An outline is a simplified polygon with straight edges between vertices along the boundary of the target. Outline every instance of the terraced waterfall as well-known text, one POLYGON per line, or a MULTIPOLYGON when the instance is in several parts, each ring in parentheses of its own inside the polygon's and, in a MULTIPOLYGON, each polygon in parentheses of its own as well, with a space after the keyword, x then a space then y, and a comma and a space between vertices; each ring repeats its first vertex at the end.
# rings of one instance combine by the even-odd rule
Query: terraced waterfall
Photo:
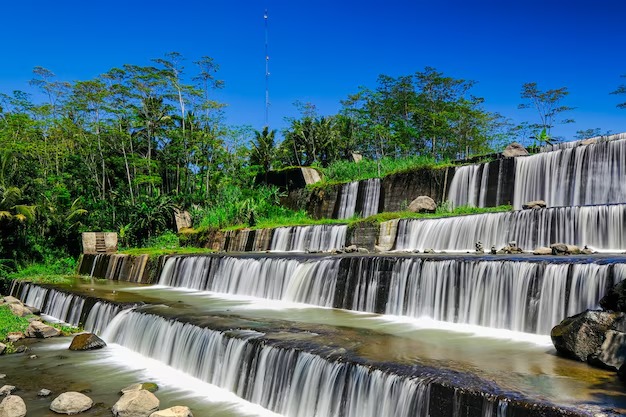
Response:
MULTIPOLYGON (((550 417, 615 416, 626 411, 626 403, 613 373, 554 355, 549 331, 564 318, 598 306, 599 300, 626 276, 626 178, 626 139, 615 138, 515 159, 515 206, 527 199, 545 198, 550 208, 434 219, 393 221, 381 227, 376 242, 391 241, 391 253, 316 254, 342 248, 355 239, 355 231, 344 225, 280 227, 263 234, 270 244, 268 253, 221 253, 167 257, 154 285, 137 285, 141 278, 134 272, 128 282, 116 281, 118 267, 106 267, 106 257, 85 257, 81 271, 104 271, 109 280, 79 279, 67 286, 14 283, 11 293, 52 318, 98 333, 112 346, 167 366, 195 384, 209 384, 231 394, 235 401, 256 406, 244 412, 230 405, 219 416, 278 415, 289 417, 550 417), (584 246, 606 253, 573 256, 491 255, 473 253, 476 241, 499 248, 513 240, 524 250, 559 242, 584 246), (424 249, 449 252, 442 254, 423 254, 424 249)), ((504 165, 482 164, 457 169, 450 191, 454 204, 483 205, 504 193, 491 178, 504 165)), ((378 213, 381 196, 380 180, 345 184, 338 199, 338 218, 378 213)), ((252 237, 241 235, 236 246, 241 252, 251 248, 252 237)), ((218 409, 209 404, 207 415, 218 409)))

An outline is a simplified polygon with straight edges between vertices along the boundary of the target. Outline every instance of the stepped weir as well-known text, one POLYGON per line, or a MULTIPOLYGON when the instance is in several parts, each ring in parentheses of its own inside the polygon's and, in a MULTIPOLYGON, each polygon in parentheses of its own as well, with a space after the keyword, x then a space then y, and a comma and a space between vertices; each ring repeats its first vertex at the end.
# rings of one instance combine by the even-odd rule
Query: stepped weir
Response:
MULTIPOLYGON (((15 282, 10 292, 48 317, 95 332, 108 343, 164 365, 197 383, 208 383, 258 407, 254 413, 298 417, 553 417, 614 416, 626 413, 626 402, 612 373, 554 355, 549 336, 551 329, 565 318, 599 306, 599 300, 626 277, 626 241, 625 138, 619 137, 547 150, 539 154, 458 168, 445 183, 453 205, 486 206, 508 202, 520 208, 526 199, 545 199, 549 208, 432 219, 406 219, 387 222, 373 231, 337 224, 223 232, 220 248, 227 253, 170 256, 157 262, 117 255, 85 255, 79 270, 90 277, 60 286, 15 282), (525 250, 560 242, 588 247, 602 253, 576 256, 490 255, 473 253, 476 241, 499 248, 512 240, 525 250), (386 253, 329 253, 366 239, 372 238, 370 248, 386 246, 386 253), (448 253, 422 253, 426 248, 448 253)), ((336 193, 332 217, 368 216, 392 207, 390 182, 378 179, 342 184, 336 193)))

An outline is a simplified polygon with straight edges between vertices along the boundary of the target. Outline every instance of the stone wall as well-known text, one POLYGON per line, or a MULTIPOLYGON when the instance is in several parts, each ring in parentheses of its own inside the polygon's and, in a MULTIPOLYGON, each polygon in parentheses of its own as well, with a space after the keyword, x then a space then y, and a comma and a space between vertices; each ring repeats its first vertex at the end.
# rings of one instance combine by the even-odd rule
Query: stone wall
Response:
POLYGON ((137 256, 124 254, 83 254, 80 259, 78 269, 79 274, 98 278, 148 284, 157 282, 165 257, 150 257, 146 254, 137 256))

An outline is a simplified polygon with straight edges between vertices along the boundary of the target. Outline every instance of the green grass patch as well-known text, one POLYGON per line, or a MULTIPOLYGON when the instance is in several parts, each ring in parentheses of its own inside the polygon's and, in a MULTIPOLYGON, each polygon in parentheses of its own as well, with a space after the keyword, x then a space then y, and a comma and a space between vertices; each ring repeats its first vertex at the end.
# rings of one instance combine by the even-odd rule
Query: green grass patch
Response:
POLYGON ((149 247, 145 248, 130 248, 119 251, 122 254, 126 254, 134 256, 147 255, 151 258, 166 255, 180 255, 187 254, 208 253, 212 252, 211 250, 202 248, 192 247, 164 248, 156 247, 149 247))
POLYGON ((365 159, 359 162, 345 161, 337 161, 325 168, 320 168, 324 175, 324 181, 311 186, 317 187, 373 178, 381 178, 388 175, 428 168, 433 169, 439 169, 454 165, 449 161, 437 161, 428 156, 412 156, 404 158, 383 158, 377 161, 373 160, 365 159))
POLYGON ((14 280, 23 280, 30 281, 37 284, 41 284, 60 285, 69 284, 72 282, 76 275, 45 274, 37 274, 27 275, 13 276, 13 274, 8 277, 14 280))
POLYGON ((392 212, 386 212, 377 214, 366 218, 353 220, 350 225, 354 225, 361 222, 377 224, 391 220, 398 219, 432 219, 450 217, 475 214, 494 213, 512 211, 512 206, 508 205, 504 205, 495 207, 481 208, 464 206, 458 207, 453 210, 447 209, 444 204, 443 206, 439 207, 435 213, 416 213, 408 211, 392 212))
POLYGON ((2 341, 6 340, 7 334, 11 332, 24 332, 28 327, 29 323, 28 318, 24 317, 19 317, 13 314, 8 306, 9 305, 0 305, 0 340, 2 341))

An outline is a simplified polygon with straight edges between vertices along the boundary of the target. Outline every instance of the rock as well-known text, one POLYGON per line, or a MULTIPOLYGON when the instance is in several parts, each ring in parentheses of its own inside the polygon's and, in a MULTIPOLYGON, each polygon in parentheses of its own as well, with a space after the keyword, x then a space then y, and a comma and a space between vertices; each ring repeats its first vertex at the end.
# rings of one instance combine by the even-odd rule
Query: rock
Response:
POLYGON ((581 249, 578 246, 574 245, 567 245, 568 252, 573 255, 576 255, 581 253, 581 249))
POLYGON ((475 252, 478 253, 484 253, 484 248, 482 242, 479 241, 475 243, 475 252))
MULTIPOLYGON (((523 253, 523 250, 515 245, 515 246, 513 246, 509 244, 510 245, 505 246, 496 253, 501 254, 512 254, 523 253)), ((513 243, 515 244, 515 242, 511 242, 513 243)))
POLYGON ((547 247, 537 247, 533 252, 534 255, 551 255, 552 253, 552 249, 547 247))
POLYGON ((7 395, 0 404, 0 417, 25 417, 27 412, 26 406, 22 398, 18 396, 12 395, 7 395))
POLYGON ((46 389, 41 389, 38 393, 37 395, 41 397, 45 397, 49 396, 52 392, 50 390, 46 389))
POLYGON ((367 254, 371 252, 366 248, 360 247, 358 249, 357 247, 357 252, 360 253, 367 254))
POLYGON ((21 332, 9 332, 7 335, 6 340, 12 343, 14 343, 24 338, 25 337, 23 333, 21 332))
POLYGON ((350 246, 344 248, 345 253, 355 253, 359 250, 358 249, 356 245, 350 245, 350 246))
POLYGON ((127 387, 122 389, 121 392, 123 394, 144 389, 150 392, 155 392, 158 390, 158 386, 156 383, 148 382, 142 382, 144 383, 139 383, 133 384, 127 387))
POLYGON ((69 347, 69 350, 79 351, 86 350, 93 350, 102 348, 106 346, 106 343, 100 338, 96 335, 92 333, 83 333, 75 336, 72 341, 69 347))
POLYGON ((555 347, 560 354, 582 361, 586 361, 600 349, 605 340, 605 334, 619 320, 623 319, 625 315, 623 313, 609 312, 588 310, 574 316, 566 318, 552 329, 551 334, 552 341, 555 347))
POLYGON ((36 359, 39 357, 36 355, 31 355, 30 354, 29 359, 36 359))
POLYGON ((6 374, 0 374, 0 379, 2 379, 6 378, 6 374))
POLYGON ((561 243, 555 243, 550 246, 553 255, 568 255, 569 253, 568 249, 568 245, 561 243))
POLYGON ((607 369, 616 370, 620 369, 626 360, 626 333, 609 329, 605 334, 605 340, 597 351, 591 356, 589 361, 590 363, 607 369))
POLYGON ((27 306, 25 306, 27 309, 31 311, 31 314, 38 315, 38 316, 41 315, 41 310, 35 307, 27 306))
POLYGON ((626 363, 619 368, 619 369, 617 374, 620 380, 626 382, 626 363))
POLYGON ((16 348, 15 353, 22 353, 28 351, 28 348, 26 346, 22 345, 21 345, 16 348))
POLYGON ((184 406, 175 406, 170 408, 154 412, 148 417, 194 417, 191 411, 188 407, 184 406))
POLYGON ((515 241, 510 241, 508 244, 509 247, 513 248, 517 248, 518 246, 517 247, 517 242, 515 241))
POLYGON ((32 312, 26 307, 20 304, 8 304, 8 305, 10 309, 13 314, 20 317, 24 317, 32 314, 32 312))
POLYGON ((0 395, 10 395, 14 390, 15 392, 16 387, 12 385, 5 385, 0 388, 0 395))
POLYGON ((537 209, 546 208, 547 204, 544 200, 535 200, 526 203, 522 205, 523 210, 524 209, 537 209))
POLYGON ((512 142, 514 143, 509 144, 502 153, 502 156, 506 158, 513 157, 524 156, 528 156, 529 154, 527 150, 526 150, 524 146, 516 142, 512 142))
POLYGON ((2 355, 6 350, 6 345, 0 342, 0 355, 2 355))
POLYGON ((589 246, 585 245, 583 249, 579 252, 582 254, 590 255, 593 254, 597 253, 597 252, 587 247, 589 246))
POLYGON ((374 249, 376 253, 386 252, 386 249, 384 247, 377 245, 375 245, 374 249))
POLYGON ((5 303, 10 305, 12 304, 23 305, 23 303, 18 299, 14 297, 10 296, 5 296, 4 299, 5 303))
POLYGON ((436 253, 434 249, 425 249, 424 252, 424 254, 432 254, 436 253))
POLYGON ((61 394, 52 401, 50 408, 53 411, 60 414, 75 414, 80 413, 89 409, 93 406, 93 401, 88 397, 80 392, 70 391, 61 394))
POLYGON ((159 405, 159 401, 157 397, 147 390, 141 389, 142 390, 131 391, 126 393, 116 402, 112 408, 113 415, 123 417, 148 417, 154 412, 158 410, 159 405))
POLYGON ((606 310, 620 312, 626 312, 626 280, 623 280, 610 289, 608 291, 604 297, 599 301, 601 307, 606 310))
POLYGON ((422 212, 435 212, 437 207, 436 203, 431 197, 427 196, 419 196, 410 203, 408 207, 408 211, 419 213, 422 212))
POLYGON ((34 321, 30 323, 30 324, 25 333, 26 337, 37 338, 46 338, 53 337, 61 335, 61 331, 51 326, 45 324, 39 321, 34 321))

